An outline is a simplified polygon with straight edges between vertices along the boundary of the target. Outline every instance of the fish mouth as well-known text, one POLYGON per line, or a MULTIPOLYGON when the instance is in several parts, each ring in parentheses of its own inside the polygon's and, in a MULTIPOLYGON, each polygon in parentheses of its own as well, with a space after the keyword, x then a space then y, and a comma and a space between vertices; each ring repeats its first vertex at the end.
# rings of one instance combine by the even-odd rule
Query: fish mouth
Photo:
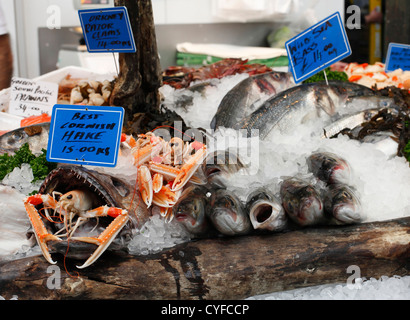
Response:
MULTIPOLYGON (((88 192, 92 196, 93 208, 105 206, 122 208, 121 203, 121 196, 126 196, 129 191, 121 181, 113 177, 96 172, 79 166, 67 165, 62 165, 51 172, 44 181, 39 190, 40 194, 49 194, 53 196, 54 191, 64 194, 73 190, 80 190, 88 192)), ((63 254, 70 258, 77 259, 83 259, 87 258, 96 250, 97 246, 93 244, 62 237, 62 241, 49 241, 48 244, 50 252, 63 254)), ((97 233, 101 232, 112 222, 112 218, 108 217, 101 217, 97 219, 90 219, 85 225, 88 229, 93 228, 98 225, 97 233)), ((46 222, 49 228, 55 232, 64 227, 62 223, 58 223, 46 222)), ((58 201, 60 196, 57 193, 54 198, 58 201)), ((117 247, 114 240, 112 246, 117 247)), ((36 209, 41 209, 41 204, 36 209)), ((127 231, 123 230, 125 235, 127 231)))
POLYGON ((340 206, 335 206, 334 210, 334 217, 339 221, 343 223, 356 223, 361 222, 362 219, 360 210, 353 205, 338 205, 340 206))
POLYGON ((95 195, 96 201, 92 206, 99 206, 106 205, 112 207, 122 207, 118 195, 127 196, 127 192, 125 186, 119 179, 90 170, 83 167, 67 165, 68 166, 61 166, 52 171, 46 178, 40 188, 38 193, 45 194, 51 194, 55 191, 61 192, 63 194, 73 190, 86 190, 95 195), (121 191, 119 195, 115 194, 119 190, 121 191), (111 189, 113 185, 115 189, 111 189))
POLYGON ((251 212, 251 217, 253 217, 257 223, 261 224, 268 220, 272 216, 273 212, 273 206, 266 202, 262 202, 264 203, 260 203, 254 207, 254 208, 251 212))
POLYGON ((224 217, 230 217, 234 223, 235 222, 236 222, 238 217, 237 213, 233 210, 228 208, 215 208, 214 211, 214 216, 217 217, 223 218, 224 217))
POLYGON ((176 213, 174 216, 177 221, 180 222, 188 222, 193 226, 195 225, 196 221, 193 217, 187 214, 183 213, 176 213))

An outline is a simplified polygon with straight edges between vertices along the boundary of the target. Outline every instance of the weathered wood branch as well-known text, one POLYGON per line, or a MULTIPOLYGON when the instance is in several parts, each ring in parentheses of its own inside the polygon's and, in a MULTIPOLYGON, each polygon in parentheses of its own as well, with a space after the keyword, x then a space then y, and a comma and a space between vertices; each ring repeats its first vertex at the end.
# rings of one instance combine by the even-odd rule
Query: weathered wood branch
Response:
POLYGON ((127 6, 136 46, 136 53, 119 53, 120 72, 111 96, 110 105, 124 107, 125 111, 125 127, 127 127, 129 121, 133 120, 134 114, 141 113, 151 110, 158 111, 160 103, 159 88, 162 84, 162 80, 161 69, 157 46, 155 28, 152 9, 152 5, 150 0, 115 0, 115 6, 127 6))
POLYGON ((67 262, 67 269, 71 275, 65 272, 61 257, 58 265, 61 270, 61 289, 49 289, 47 285, 54 273, 46 273, 50 265, 40 256, 0 264, 0 294, 9 300, 15 294, 20 300, 29 299, 241 299, 251 296, 272 292, 328 283, 345 282, 350 275, 347 271, 348 266, 355 265, 360 268, 362 277, 400 276, 409 275, 410 261, 410 217, 392 221, 351 226, 324 228, 312 228, 280 234, 250 236, 234 238, 207 239, 184 244, 155 255, 140 257, 119 255, 107 252, 92 266, 79 272, 76 278, 75 262, 67 262))

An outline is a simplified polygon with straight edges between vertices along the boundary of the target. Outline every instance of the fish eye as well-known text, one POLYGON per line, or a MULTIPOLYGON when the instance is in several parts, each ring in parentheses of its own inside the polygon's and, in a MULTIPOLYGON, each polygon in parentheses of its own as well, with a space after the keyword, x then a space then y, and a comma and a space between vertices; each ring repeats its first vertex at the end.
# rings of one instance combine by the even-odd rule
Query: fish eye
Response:
POLYGON ((349 199, 351 199, 352 198, 350 194, 348 192, 344 191, 343 190, 342 197, 349 199))
POLYGON ((230 197, 228 197, 227 200, 227 204, 233 207, 235 206, 235 204, 234 200, 230 197))
POLYGON ((289 202, 288 205, 289 212, 290 210, 292 213, 293 209, 293 206, 291 202, 289 202))
POLYGON ((19 140, 23 139, 24 135, 21 132, 17 132, 15 133, 7 139, 7 142, 10 144, 12 144, 16 142, 17 141, 21 141, 19 140))

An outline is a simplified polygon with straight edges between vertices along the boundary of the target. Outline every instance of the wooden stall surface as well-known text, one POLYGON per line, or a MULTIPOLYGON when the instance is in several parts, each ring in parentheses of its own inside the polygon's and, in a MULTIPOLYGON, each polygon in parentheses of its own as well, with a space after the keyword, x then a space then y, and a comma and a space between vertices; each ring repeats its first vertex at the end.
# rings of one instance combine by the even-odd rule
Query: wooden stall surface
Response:
POLYGON ((65 271, 62 255, 58 260, 57 266, 50 266, 42 256, 23 259, 0 264, 0 295, 7 299, 17 294, 19 300, 32 299, 106 299, 199 300, 242 299, 256 295, 328 283, 345 283, 350 276, 347 269, 350 265, 360 267, 360 277, 403 276, 410 274, 410 217, 391 221, 338 227, 311 228, 284 233, 227 238, 207 239, 182 244, 157 254, 146 256, 126 256, 107 252, 91 267, 76 271, 75 262, 67 260, 65 271))

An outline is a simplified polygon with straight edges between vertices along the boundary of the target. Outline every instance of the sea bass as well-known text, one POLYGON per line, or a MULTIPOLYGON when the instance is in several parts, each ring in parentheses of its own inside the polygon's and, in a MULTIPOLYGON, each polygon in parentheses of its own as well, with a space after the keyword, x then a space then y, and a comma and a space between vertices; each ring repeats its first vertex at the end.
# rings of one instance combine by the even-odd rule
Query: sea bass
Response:
POLYGON ((228 150, 217 150, 210 153, 205 160, 200 168, 203 174, 206 178, 208 187, 213 189, 222 188, 226 188, 226 182, 232 174, 234 174, 241 170, 246 168, 245 164, 243 164, 239 156, 236 152, 228 150))
POLYGON ((346 160, 333 153, 327 152, 317 152, 310 155, 307 159, 307 163, 309 171, 313 173, 315 177, 316 177, 327 184, 344 183, 350 183, 351 179, 351 170, 350 166, 346 160))
POLYGON ((248 215, 239 199, 235 195, 235 194, 224 189, 220 189, 215 191, 215 192, 212 196, 210 204, 209 217, 213 225, 221 234, 230 236, 243 235, 250 233, 252 230, 252 226, 248 215))
POLYGON ((301 226, 310 226, 322 223, 326 220, 324 214, 324 207, 319 192, 314 187, 307 182, 297 178, 290 178, 282 181, 280 192, 282 200, 282 204, 289 217, 296 223, 301 226))
POLYGON ((325 212, 329 215, 334 218, 337 224, 346 224, 359 223, 364 219, 362 210, 361 203, 357 194, 352 188, 346 185, 342 184, 336 184, 334 185, 330 185, 329 188, 324 197, 324 202, 325 212))
POLYGON ((287 223, 287 217, 279 199, 278 199, 272 194, 268 191, 262 188, 251 193, 248 197, 246 205, 246 209, 249 214, 251 223, 252 223, 254 229, 257 229, 271 231, 280 231, 284 229, 287 223))
POLYGON ((48 122, 19 128, 8 132, 0 136, 0 154, 8 153, 9 154, 13 154, 22 147, 25 143, 29 143, 29 147, 33 154, 37 155, 42 153, 42 149, 47 149, 48 140, 50 127, 50 123, 48 122))
POLYGON ((202 186, 191 185, 183 191, 178 201, 173 208, 174 215, 177 221, 183 225, 188 232, 195 236, 203 236, 208 233, 210 226, 207 216, 207 210, 209 210, 209 200, 207 194, 208 193, 207 189, 202 186))
POLYGON ((211 129, 217 129, 222 126, 227 128, 231 128, 236 123, 256 110, 258 103, 271 97, 276 95, 280 92, 294 86, 291 73, 277 72, 271 72, 252 76, 242 81, 229 91, 222 100, 214 117, 211 123, 211 129))
POLYGON ((364 108, 379 108, 388 107, 394 104, 393 99, 382 97, 376 97, 373 92, 365 89, 360 86, 355 89, 351 85, 347 85, 343 82, 331 81, 328 86, 326 83, 316 83, 304 84, 288 89, 273 97, 265 101, 262 106, 252 113, 232 126, 233 129, 246 129, 249 137, 253 130, 259 130, 259 135, 261 139, 265 139, 271 131, 275 130, 283 134, 289 133, 297 129, 299 126, 319 118, 329 119, 339 113, 352 113, 360 111, 364 108))

